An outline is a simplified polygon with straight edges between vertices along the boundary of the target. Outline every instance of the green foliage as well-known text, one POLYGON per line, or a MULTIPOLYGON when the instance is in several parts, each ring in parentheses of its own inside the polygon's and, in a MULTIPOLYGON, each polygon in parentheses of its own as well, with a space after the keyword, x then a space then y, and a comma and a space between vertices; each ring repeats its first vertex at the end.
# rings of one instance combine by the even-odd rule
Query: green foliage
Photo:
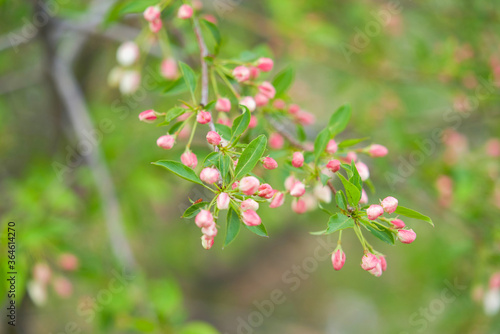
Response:
POLYGON ((248 144, 248 145, 242 153, 237 165, 235 169, 235 179, 238 179, 247 174, 251 172, 257 163, 258 163, 266 149, 267 139, 265 135, 261 135, 248 144))

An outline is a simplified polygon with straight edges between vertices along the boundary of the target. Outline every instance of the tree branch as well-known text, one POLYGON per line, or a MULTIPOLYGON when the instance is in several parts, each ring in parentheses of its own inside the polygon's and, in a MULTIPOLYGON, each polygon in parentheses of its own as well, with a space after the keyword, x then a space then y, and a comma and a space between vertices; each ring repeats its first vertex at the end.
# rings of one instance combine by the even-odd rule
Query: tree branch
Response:
POLYGON ((289 141, 291 145, 302 150, 307 151, 308 151, 308 148, 294 137, 294 136, 290 134, 282 124, 276 121, 276 120, 269 116, 266 117, 266 118, 271 126, 275 129, 275 131, 282 135, 284 137, 289 141))

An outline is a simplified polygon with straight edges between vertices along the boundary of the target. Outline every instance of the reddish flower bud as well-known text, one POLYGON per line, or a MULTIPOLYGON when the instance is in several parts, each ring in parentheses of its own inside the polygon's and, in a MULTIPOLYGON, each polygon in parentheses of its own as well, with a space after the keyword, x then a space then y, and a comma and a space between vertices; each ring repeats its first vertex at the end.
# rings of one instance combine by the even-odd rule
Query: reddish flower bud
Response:
POLYGON ((275 99, 273 103, 273 107, 277 109, 282 110, 286 108, 286 104, 284 100, 280 99, 275 99))
POLYGON ((397 229, 403 229, 405 227, 405 223, 400 219, 395 219, 390 221, 393 226, 397 229))
POLYGON ((497 273, 492 274, 489 281, 489 288, 492 289, 500 289, 500 272, 495 272, 497 273))
POLYGON ((239 66, 235 68, 232 73, 235 78, 238 82, 242 82, 247 81, 250 77, 250 69, 244 66, 239 66))
POLYGON ((375 255, 371 253, 367 253, 362 257, 362 261, 361 266, 364 270, 368 271, 374 269, 380 262, 380 261, 375 255))
POLYGON ((219 178, 220 175, 218 170, 214 168, 211 168, 207 167, 202 170, 200 174, 200 179, 204 182, 208 184, 212 184, 217 182, 219 178))
POLYGON ((248 210, 244 212, 241 214, 243 223, 247 225, 248 226, 256 226, 261 224, 261 219, 255 211, 251 210, 248 210))
POLYGON ((350 164, 352 161, 356 162, 357 160, 357 156, 356 152, 352 151, 349 151, 346 156, 345 161, 350 164))
POLYGON ((305 185, 301 182, 296 182, 292 187, 290 190, 290 195, 294 197, 300 197, 304 195, 305 193, 305 185))
POLYGON ((375 157, 383 157, 387 155, 388 153, 388 149, 384 146, 377 144, 373 144, 368 148, 368 152, 370 156, 375 157))
POLYGON ((340 170, 341 166, 341 162, 338 160, 331 160, 327 163, 326 167, 331 171, 334 173, 338 172, 340 170))
POLYGON ((249 128, 254 128, 257 126, 258 120, 257 122, 257 117, 255 115, 251 115, 250 120, 248 127, 249 128))
POLYGON ((273 99, 275 97, 276 91, 273 85, 270 83, 266 81, 259 85, 258 88, 259 92, 269 99, 273 99))
POLYGON ((275 149, 277 150, 282 148, 284 145, 284 139, 280 134, 275 132, 275 133, 270 134, 269 140, 269 144, 270 148, 275 149))
POLYGON ((384 211, 381 205, 370 205, 370 207, 366 210, 368 218, 368 219, 373 220, 375 220, 382 215, 383 215, 384 211))
POLYGON ((323 186, 322 184, 317 184, 315 187, 313 192, 315 197, 319 200, 326 203, 330 203, 332 199, 332 193, 331 189, 327 186, 323 186))
POLYGON ((197 160, 197 156, 192 152, 184 152, 181 156, 181 161, 185 166, 193 168, 193 169, 196 168, 198 162, 197 160))
POLYGON ((263 184, 259 186, 257 195, 264 198, 269 199, 273 197, 275 191, 272 188, 269 184, 263 184))
POLYGON ((150 22, 160 18, 161 12, 161 10, 159 6, 149 6, 143 13, 145 20, 150 21, 150 22))
POLYGON ((230 201, 230 198, 228 194, 223 192, 224 193, 220 193, 217 198, 217 206, 219 210, 223 210, 228 209, 230 201))
POLYGON ((302 125, 305 126, 314 124, 316 119, 314 115, 308 112, 304 111, 299 111, 301 112, 297 113, 295 117, 298 122, 302 125))
POLYGON ((214 219, 210 211, 202 209, 196 216, 195 219, 195 224, 200 228, 208 227, 215 224, 214 219))
POLYGON ((181 5, 178 11, 177 16, 180 19, 188 19, 192 17, 193 13, 193 9, 190 5, 184 4, 182 5, 181 5))
POLYGON ((486 154, 491 157, 496 158, 496 157, 500 157, 500 140, 496 138, 492 138, 494 139, 489 139, 486 144, 486 154))
POLYGON ((304 157, 302 153, 300 152, 294 152, 293 154, 292 161, 292 165, 297 168, 299 168, 303 166, 304 162, 304 157))
POLYGON ((300 182, 292 175, 290 175, 285 181, 284 186, 285 184, 285 189, 289 191, 293 186, 296 182, 300 182))
POLYGON ((198 112, 197 117, 197 122, 201 124, 206 124, 210 122, 212 118, 210 112, 204 111, 202 110, 198 112))
POLYGON ((306 212, 307 210, 307 205, 305 201, 303 199, 297 198, 292 201, 291 207, 294 212, 298 214, 302 214, 306 212))
POLYGON ((338 148, 338 146, 335 140, 331 139, 327 144, 325 151, 329 154, 335 154, 337 152, 338 148))
POLYGON ((359 203, 362 204, 367 204, 368 202, 368 197, 366 192, 363 188, 362 191, 361 197, 359 203))
POLYGON ((217 235, 218 231, 216 226, 215 223, 207 227, 202 228, 201 230, 203 234, 209 238, 213 238, 217 235))
POLYGON ((147 110, 140 113, 138 117, 139 117, 139 120, 144 122, 151 123, 155 120, 157 119, 156 113, 155 111, 151 109, 152 110, 147 110))
POLYGON ((55 292, 59 296, 64 299, 68 298, 72 295, 73 291, 73 287, 72 283, 66 278, 64 277, 58 277, 54 279, 52 284, 55 292))
POLYGON ((273 68, 274 63, 272 59, 262 57, 257 60, 257 66, 260 70, 264 72, 268 72, 272 70, 273 68))
POLYGON ((207 237, 206 235, 203 235, 201 238, 202 247, 207 250, 208 250, 213 246, 214 242, 214 238, 207 237))
POLYGON ((179 75, 179 73, 176 61, 172 58, 166 58, 168 59, 164 59, 161 63, 160 71, 162 76, 168 80, 172 80, 176 79, 179 75))
POLYGON ((260 70, 256 67, 252 66, 249 67, 250 73, 250 79, 254 80, 258 78, 260 74, 260 70))
POLYGON ((382 271, 386 271, 387 269, 387 263, 385 257, 382 255, 379 256, 379 257, 382 271))
POLYGON ((301 110, 299 105, 295 104, 291 104, 288 109, 288 112, 293 115, 294 115, 298 114, 301 110))
POLYGON ((338 270, 342 269, 346 259, 346 256, 342 249, 338 249, 333 253, 332 254, 332 260, 333 268, 338 271, 338 270))
POLYGON ((245 211, 250 210, 256 211, 259 209, 259 205, 255 200, 251 199, 247 199, 241 202, 240 207, 241 211, 245 211))
POLYGON ((218 111, 223 112, 230 112, 231 108, 231 103, 229 99, 227 98, 219 98, 216 103, 215 105, 215 109, 218 111))
POLYGON ((276 208, 281 206, 284 202, 284 194, 281 192, 276 192, 274 195, 269 207, 272 208, 276 208))
POLYGON ((264 168, 268 169, 269 170, 276 169, 278 166, 278 164, 273 158, 269 157, 265 157, 263 160, 263 164, 264 168))
POLYGON ((116 57, 119 64, 123 66, 129 66, 133 64, 138 60, 140 53, 139 47, 138 47, 136 43, 130 41, 122 43, 117 50, 117 52, 116 57))
POLYGON ((383 271, 382 268, 381 262, 379 261, 373 269, 369 270, 369 273, 375 276, 375 277, 379 277, 381 276, 383 271))
POLYGON ((218 118, 217 123, 225 125, 229 127, 230 127, 232 126, 232 122, 225 114, 221 113, 219 113, 219 117, 218 118))
POLYGON ((64 253, 59 256, 58 262, 60 267, 64 270, 69 271, 73 271, 77 269, 79 265, 79 261, 77 257, 73 254, 69 253, 64 253))
POLYGON ((150 22, 149 25, 150 30, 154 33, 158 33, 161 29, 163 24, 161 19, 159 18, 155 20, 150 22))
MULTIPOLYGON (((239 186, 239 181, 235 181, 232 185, 232 190, 236 190, 239 186)), ((236 168, 236 164, 235 162, 235 166, 236 168)))
POLYGON ((255 177, 251 176, 246 177, 242 178, 239 184, 239 190, 245 194, 246 195, 253 195, 258 189, 260 184, 259 180, 255 177))
POLYGON ((239 102, 239 104, 246 106, 250 112, 251 112, 255 111, 256 107, 256 103, 253 97, 249 96, 245 96, 247 97, 243 97, 239 102))
POLYGON ((357 169, 362 181, 366 181, 369 178, 370 174, 368 167, 362 162, 357 162, 355 165, 356 169, 357 169))
POLYGON ((33 279, 41 284, 46 285, 50 280, 52 276, 52 272, 49 266, 45 263, 38 263, 34 265, 33 270, 33 279))
POLYGON ((254 99, 256 104, 256 106, 261 107, 266 106, 269 102, 269 98, 263 94, 261 93, 257 93, 259 94, 256 94, 254 99))
POLYGON ((416 234, 412 229, 408 230, 400 229, 398 232, 397 236, 399 240, 403 243, 408 244, 412 243, 416 238, 416 234))
POLYGON ((171 149, 174 145, 175 141, 175 137, 171 135, 166 135, 159 137, 157 141, 157 146, 164 149, 171 149))
POLYGON ((209 131, 207 134, 206 138, 208 143, 215 146, 219 145, 222 139, 220 135, 217 132, 213 131, 209 131))
POLYGON ((398 204, 398 200, 395 198, 390 196, 385 198, 384 198, 381 203, 382 208, 383 206, 384 211, 390 214, 396 211, 398 204))

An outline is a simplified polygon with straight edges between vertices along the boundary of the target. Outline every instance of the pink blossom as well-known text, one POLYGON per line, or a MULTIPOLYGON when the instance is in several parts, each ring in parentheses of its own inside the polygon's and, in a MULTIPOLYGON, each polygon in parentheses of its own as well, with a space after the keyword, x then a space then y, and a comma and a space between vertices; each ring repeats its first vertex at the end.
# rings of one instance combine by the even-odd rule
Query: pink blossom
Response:
POLYGON ((161 18, 159 18, 154 20, 150 22, 149 21, 149 26, 150 30, 154 33, 158 33, 161 29, 163 25, 161 18))
POLYGON ((273 99, 275 97, 276 91, 273 85, 267 81, 266 81, 259 85, 258 88, 259 92, 269 99, 273 99))
POLYGON ((333 268, 338 271, 338 270, 342 269, 346 259, 346 256, 342 249, 338 249, 333 253, 332 254, 332 260, 333 268))
POLYGON ((335 154, 337 152, 338 148, 338 146, 335 140, 331 139, 327 144, 326 149, 325 149, 328 154, 335 154))
POLYGON ((245 194, 246 195, 253 195, 258 189, 260 184, 259 180, 255 177, 251 176, 247 176, 247 177, 242 178, 239 184, 239 190, 245 194))
POLYGON ((235 68, 232 73, 235 78, 238 82, 242 82, 247 81, 250 77, 250 73, 251 75, 249 68, 248 68, 244 66, 239 66, 235 68))
POLYGON ((297 198, 292 201, 291 207, 294 212, 298 214, 302 214, 306 212, 307 211, 307 207, 306 203, 303 199, 297 198))
POLYGON ((172 58, 166 58, 161 62, 161 66, 160 71, 162 76, 168 80, 172 80, 176 79, 179 75, 179 73, 176 61, 172 58))
POLYGON ((300 152, 294 152, 293 154, 292 161, 292 165, 297 168, 299 168, 303 166, 304 162, 304 157, 302 153, 300 152))
POLYGON ((210 122, 211 120, 211 116, 210 112, 201 110, 201 111, 198 112, 197 117, 197 122, 201 124, 206 124, 210 122))
POLYGON ((200 174, 200 179, 204 182, 208 184, 212 184, 218 181, 220 175, 218 170, 214 168, 207 167, 202 170, 200 174))
POLYGON ((206 138, 208 143, 215 146, 219 145, 222 139, 218 133, 214 131, 209 131, 207 134, 206 138))
POLYGON ((368 218, 368 219, 373 220, 375 220, 382 215, 383 215, 384 211, 381 205, 370 205, 370 207, 366 210, 368 218))
POLYGON ((144 122, 151 123, 155 120, 157 119, 156 113, 154 110, 150 109, 151 110, 146 110, 140 113, 139 116, 139 120, 144 122))
POLYGON ((229 99, 227 98, 219 98, 216 103, 215 105, 215 109, 218 111, 225 112, 230 112, 231 108, 231 103, 229 99))
POLYGON ((194 169, 195 168, 196 168, 198 162, 197 160, 197 156, 192 152, 186 152, 181 155, 181 162, 186 166, 194 169))
POLYGON ((143 16, 145 20, 150 21, 150 22, 160 18, 161 12, 161 10, 159 6, 150 6, 143 12, 143 16))
POLYGON ((272 208, 276 208, 281 206, 284 202, 284 194, 281 192, 276 192, 273 197, 272 199, 269 207, 272 208))
POLYGON ((397 229, 403 229, 405 227, 405 223, 400 219, 395 219, 390 221, 393 226, 397 229))
POLYGON ((269 199, 273 197, 275 191, 274 191, 270 185, 266 183, 267 184, 262 184, 259 186, 257 195, 264 198, 269 199))
POLYGON ((265 157, 263 160, 263 165, 265 169, 272 170, 277 168, 278 166, 278 164, 273 158, 269 157, 265 157))
POLYGON ((204 249, 208 250, 213 246, 214 242, 214 238, 211 238, 205 235, 204 234, 201 238, 202 246, 204 249))
POLYGON ((378 263, 379 265, 380 261, 375 255, 371 253, 367 253, 362 257, 362 261, 361 266, 364 270, 371 270, 375 268, 378 263))
POLYGON ((217 206, 219 210, 223 210, 228 209, 230 201, 230 198, 228 194, 223 192, 219 194, 217 198, 217 206))
POLYGON ((391 196, 384 198, 381 202, 381 206, 383 207, 384 211, 390 214, 396 211, 398 204, 398 200, 395 198, 391 196))
POLYGON ((383 157, 387 155, 388 153, 388 149, 384 146, 377 144, 372 144, 368 149, 368 153, 373 157, 383 157))
POLYGON ((250 210, 256 211, 259 209, 259 205, 255 200, 251 199, 247 199, 241 202, 240 207, 241 211, 245 211, 250 210))
POLYGON ((250 112, 256 111, 255 110, 257 105, 253 97, 249 96, 245 96, 238 102, 242 105, 246 106, 250 112))
POLYGON ((300 197, 304 195, 305 191, 305 185, 301 182, 297 182, 291 187, 290 191, 290 195, 294 197, 300 197))
POLYGON ((271 133, 269 139, 269 144, 270 148, 275 149, 277 150, 282 148, 284 145, 284 139, 279 133, 273 132, 275 133, 271 133))
POLYGON ((246 210, 248 211, 243 212, 241 216, 242 218, 243 223, 247 225, 248 226, 256 226, 261 224, 261 219, 255 211, 251 210, 246 210))
POLYGON ((159 137, 157 141, 157 146, 158 146, 164 149, 171 149, 174 145, 175 141, 175 137, 171 135, 165 135, 160 137, 159 137))
POLYGON ((192 17, 193 13, 193 9, 190 5, 184 4, 180 6, 180 7, 177 14, 177 17, 181 19, 188 19, 192 17))
POLYGON ((412 229, 408 230, 400 229, 399 231, 398 229, 398 234, 397 236, 399 240, 403 243, 408 244, 412 243, 416 238, 416 234, 412 229))
POLYGON ((335 173, 339 171, 341 167, 341 162, 338 160, 331 160, 327 163, 326 167, 332 172, 335 173))
POLYGON ((209 210, 201 209, 199 213, 196 215, 195 220, 195 224, 200 228, 208 227, 214 224, 215 224, 214 219, 210 211, 209 210))
POLYGON ((274 63, 272 59, 263 57, 257 60, 257 66, 260 70, 264 72, 268 72, 272 70, 273 68, 274 63))

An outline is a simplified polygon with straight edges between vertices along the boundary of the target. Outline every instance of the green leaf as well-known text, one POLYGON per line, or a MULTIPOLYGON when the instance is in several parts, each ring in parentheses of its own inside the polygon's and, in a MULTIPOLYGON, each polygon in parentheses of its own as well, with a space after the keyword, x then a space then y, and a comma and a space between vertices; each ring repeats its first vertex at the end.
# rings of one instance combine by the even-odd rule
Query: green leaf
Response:
POLYGON ((217 26, 213 23, 204 19, 200 20, 207 28, 211 33, 215 41, 214 54, 215 55, 217 55, 219 51, 221 42, 221 35, 219 30, 217 26))
POLYGON ((328 226, 326 230, 315 232, 310 232, 310 234, 315 235, 319 235, 330 234, 340 230, 344 230, 345 229, 354 227, 354 220, 350 217, 344 215, 340 213, 335 213, 337 214, 332 215, 329 220, 328 222, 328 226))
POLYGON ((220 334, 215 328, 210 325, 206 323, 200 322, 191 322, 180 329, 179 334, 220 334))
POLYGON ((294 72, 292 68, 291 67, 287 67, 287 68, 277 74, 272 83, 272 84, 276 90, 276 96, 282 95, 283 94, 287 92, 287 90, 291 87, 294 77, 294 72))
POLYGON ((327 175, 322 173, 320 173, 320 179, 323 185, 326 185, 331 178, 327 175))
POLYGON ((413 218, 425 221, 434 226, 432 219, 414 210, 405 207, 399 206, 398 206, 395 212, 396 214, 411 218, 413 218))
POLYGON ((161 166, 169 170, 173 173, 184 179, 198 184, 203 185, 203 183, 192 169, 179 162, 164 160, 159 161, 151 163, 155 165, 161 166))
POLYGON ((185 211, 181 217, 182 218, 192 218, 196 216, 202 208, 208 205, 210 203, 206 202, 201 202, 192 205, 188 208, 185 211))
POLYGON ((221 173, 221 176, 223 180, 227 180, 226 179, 229 173, 230 167, 232 163, 231 159, 228 155, 222 154, 219 157, 219 165, 218 167, 221 173))
POLYGON ((331 134, 329 129, 325 128, 320 132, 315 140, 314 147, 315 164, 316 163, 317 163, 325 150, 329 140, 330 140, 331 134))
POLYGON ((338 173, 337 173, 344 186, 346 192, 347 198, 352 207, 357 207, 360 199, 361 197, 361 192, 357 187, 357 186, 352 183, 345 178, 342 174, 338 173))
POLYGON ((231 138, 231 128, 225 125, 217 123, 216 125, 215 123, 215 127, 217 131, 222 137, 223 139, 228 140, 231 138))
POLYGON ((351 115, 351 108, 349 104, 347 104, 342 106, 338 109, 336 111, 331 117, 329 121, 329 127, 331 131, 333 136, 334 136, 343 131, 346 127, 350 119, 351 115))
POLYGON ((242 153, 238 161, 235 171, 235 179, 238 179, 248 173, 252 171, 255 166, 261 158, 266 148, 267 143, 267 139, 265 135, 260 135, 249 144, 242 153))
POLYGON ((160 126, 169 125, 171 121, 182 115, 187 111, 185 108, 179 107, 175 107, 169 110, 168 110, 165 116, 165 121, 159 124, 158 126, 160 126))
POLYGON ((339 149, 353 146, 370 138, 368 137, 363 137, 365 138, 351 139, 345 140, 339 143, 338 146, 339 149))
MULTIPOLYGON (((391 231, 387 229, 383 229, 380 231, 368 225, 365 225, 368 230, 376 237, 385 242, 391 245, 394 245, 395 241, 395 239, 394 235, 391 231)), ((380 226, 379 226, 379 227, 383 228, 380 226)))
POLYGON ((168 132, 169 134, 173 134, 179 130, 185 121, 181 121, 174 123, 170 128, 168 132))
POLYGON ((231 131, 232 131, 231 142, 235 142, 243 133, 248 127, 250 120, 251 116, 249 111, 248 111, 247 107, 240 105, 245 110, 242 115, 238 116, 234 121, 231 131))
POLYGON ((226 236, 223 247, 225 247, 229 245, 237 236, 239 232, 241 223, 239 217, 237 213, 233 208, 229 208, 229 210, 227 216, 226 236))
POLYGON ((349 179, 349 181, 357 187, 359 191, 362 191, 363 182, 359 174, 355 165, 354 160, 352 160, 351 163, 351 167, 352 175, 349 179))
POLYGON ((190 66, 182 62, 179 62, 179 66, 183 75, 184 80, 192 95, 194 96, 194 94, 196 90, 197 81, 197 77, 195 73, 190 66))
POLYGON ((268 234, 264 224, 260 223, 262 224, 255 226, 251 226, 245 225, 247 229, 256 234, 263 237, 268 237, 268 234))
POLYGON ((307 135, 305 131, 303 126, 299 124, 297 124, 297 137, 300 142, 304 142, 307 138, 307 135))
POLYGON ((180 77, 173 82, 168 85, 162 92, 166 95, 173 95, 182 93, 188 90, 188 87, 184 78, 180 77))
POLYGON ((220 153, 218 152, 212 152, 206 156, 203 163, 203 167, 207 167, 218 164, 219 160, 220 153))
POLYGON ((339 208, 344 209, 342 210, 347 211, 347 204, 348 206, 347 200, 343 191, 342 190, 338 190, 336 193, 335 198, 336 198, 336 202, 339 208))
POLYGON ((140 1, 131 1, 121 7, 119 13, 121 15, 123 15, 131 13, 140 13, 144 12, 144 10, 150 6, 154 6, 154 5, 158 4, 158 0, 142 0, 140 1))

